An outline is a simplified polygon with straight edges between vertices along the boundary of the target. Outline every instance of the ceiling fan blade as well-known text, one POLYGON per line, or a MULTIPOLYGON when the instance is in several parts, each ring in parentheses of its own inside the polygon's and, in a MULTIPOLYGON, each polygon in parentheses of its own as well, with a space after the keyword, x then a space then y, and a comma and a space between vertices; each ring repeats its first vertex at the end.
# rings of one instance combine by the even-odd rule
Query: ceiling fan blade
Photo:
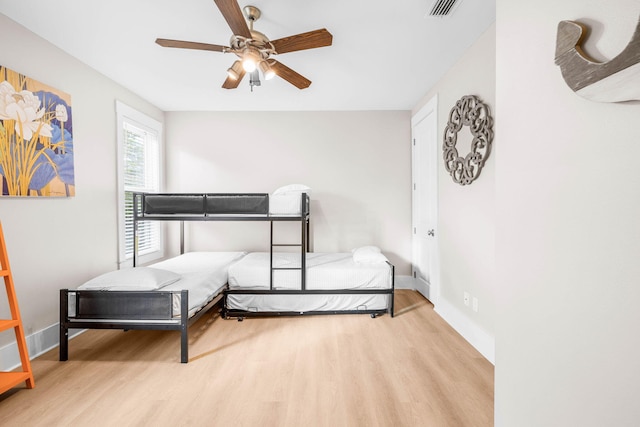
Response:
POLYGON ((277 75, 295 86, 300 89, 304 89, 310 86, 312 82, 306 78, 283 64, 279 62, 274 60, 272 64, 270 63, 271 67, 275 73, 277 75))
POLYGON ((332 34, 325 29, 316 30, 271 41, 278 54, 308 49, 330 46, 332 43, 332 34))
POLYGON ((234 35, 242 36, 246 38, 252 38, 250 31, 243 14, 236 0, 214 0, 216 4, 232 31, 234 35))
POLYGON ((157 44, 164 47, 179 48, 201 50, 215 51, 220 52, 224 52, 225 49, 230 49, 227 47, 218 45, 196 42, 166 39, 159 38, 155 40, 157 44))
POLYGON ((235 79, 229 75, 223 84, 221 88, 229 89, 233 89, 237 88, 246 73, 244 69, 241 65, 241 61, 235 61, 231 68, 235 73, 239 76, 235 79))

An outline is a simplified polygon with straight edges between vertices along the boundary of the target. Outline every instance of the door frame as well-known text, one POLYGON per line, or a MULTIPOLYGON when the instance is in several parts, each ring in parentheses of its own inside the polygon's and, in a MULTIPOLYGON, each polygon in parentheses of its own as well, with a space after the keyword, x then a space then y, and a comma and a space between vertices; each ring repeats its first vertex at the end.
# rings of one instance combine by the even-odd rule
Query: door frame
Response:
POLYGON ((421 108, 411 117, 412 186, 412 276, 415 288, 436 306, 440 293, 439 255, 438 232, 438 160, 438 98, 437 93, 421 108), (430 257, 429 273, 430 281, 426 286, 422 281, 416 279, 415 267, 418 254, 418 240, 416 232, 419 206, 416 201, 416 182, 417 170, 421 165, 416 164, 415 147, 415 129, 418 124, 431 115, 435 125, 435 137, 432 146, 428 147, 431 151, 431 164, 427 166, 427 170, 433 174, 431 179, 432 185, 430 206, 432 210, 431 214, 434 221, 433 252, 430 257))

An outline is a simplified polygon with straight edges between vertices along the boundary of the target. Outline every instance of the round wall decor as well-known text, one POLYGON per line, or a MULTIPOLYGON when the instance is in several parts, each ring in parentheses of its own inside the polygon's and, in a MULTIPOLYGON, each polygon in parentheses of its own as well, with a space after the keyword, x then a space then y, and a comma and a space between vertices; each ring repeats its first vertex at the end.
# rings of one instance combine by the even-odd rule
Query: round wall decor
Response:
POLYGON ((492 127, 493 121, 487 105, 481 102, 477 96, 467 95, 458 100, 451 111, 447 125, 444 132, 443 155, 445 167, 455 182, 461 185, 471 184, 479 175, 489 155, 493 136, 492 127), (471 150, 465 157, 461 157, 456 149, 457 137, 463 126, 468 126, 472 135, 471 150))

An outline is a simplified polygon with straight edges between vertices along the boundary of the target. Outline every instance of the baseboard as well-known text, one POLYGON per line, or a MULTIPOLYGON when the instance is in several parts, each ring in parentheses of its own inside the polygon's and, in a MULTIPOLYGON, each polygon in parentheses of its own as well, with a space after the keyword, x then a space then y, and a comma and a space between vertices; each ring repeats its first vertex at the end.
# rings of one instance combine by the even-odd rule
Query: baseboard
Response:
POLYGON ((395 277, 394 285, 395 283, 395 289, 404 289, 415 290, 421 293, 425 298, 430 299, 430 285, 424 281, 418 280, 411 276, 399 275, 395 277))
POLYGON ((406 275, 396 275, 394 278, 394 288, 397 289, 406 289, 415 290, 415 286, 414 283, 415 279, 413 277, 406 275))
MULTIPOLYGON (((25 338, 27 344, 29 357, 33 359, 43 354, 59 345, 59 322, 44 329, 27 336, 25 338)), ((21 363, 17 344, 15 342, 0 348, 0 371, 11 371, 21 366, 21 363)), ((83 331, 76 330, 73 335, 70 332, 70 339, 83 331)))
POLYGON ((420 280, 413 279, 414 281, 414 289, 424 296, 424 297, 430 301, 432 301, 431 298, 431 289, 430 284, 420 280))
POLYGON ((468 317, 451 304, 441 297, 439 297, 437 306, 433 309, 437 313, 490 362, 495 365, 495 338, 486 332, 477 325, 468 317))

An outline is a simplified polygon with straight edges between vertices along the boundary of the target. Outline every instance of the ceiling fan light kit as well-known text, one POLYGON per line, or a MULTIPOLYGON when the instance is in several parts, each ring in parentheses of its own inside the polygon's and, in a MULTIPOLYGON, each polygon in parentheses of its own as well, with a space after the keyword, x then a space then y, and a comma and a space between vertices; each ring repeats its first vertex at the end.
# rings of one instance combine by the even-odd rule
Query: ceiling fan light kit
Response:
POLYGON ((250 87, 259 85, 259 79, 258 68, 267 81, 277 75, 302 90, 310 85, 311 81, 271 57, 284 53, 328 46, 332 45, 332 36, 326 29, 322 29, 299 34, 271 41, 262 33, 253 29, 253 23, 261 17, 261 11, 254 6, 246 6, 241 10, 236 0, 214 0, 233 33, 230 39, 230 47, 204 43, 156 38, 156 43, 163 47, 182 48, 213 51, 225 53, 233 53, 239 57, 227 71, 227 78, 221 87, 228 89, 236 89, 246 73, 251 74, 250 87))
POLYGON ((233 64, 227 71, 228 77, 234 80, 238 80, 241 76, 241 72, 244 68, 241 61, 240 60, 236 60, 233 64))
POLYGON ((262 72, 265 79, 266 80, 271 80, 275 75, 275 73, 267 61, 261 61, 259 64, 261 72, 262 72))
POLYGON ((260 53, 257 49, 251 46, 246 46, 238 56, 242 58, 243 67, 245 71, 250 73, 256 70, 258 62, 261 62, 260 53))

